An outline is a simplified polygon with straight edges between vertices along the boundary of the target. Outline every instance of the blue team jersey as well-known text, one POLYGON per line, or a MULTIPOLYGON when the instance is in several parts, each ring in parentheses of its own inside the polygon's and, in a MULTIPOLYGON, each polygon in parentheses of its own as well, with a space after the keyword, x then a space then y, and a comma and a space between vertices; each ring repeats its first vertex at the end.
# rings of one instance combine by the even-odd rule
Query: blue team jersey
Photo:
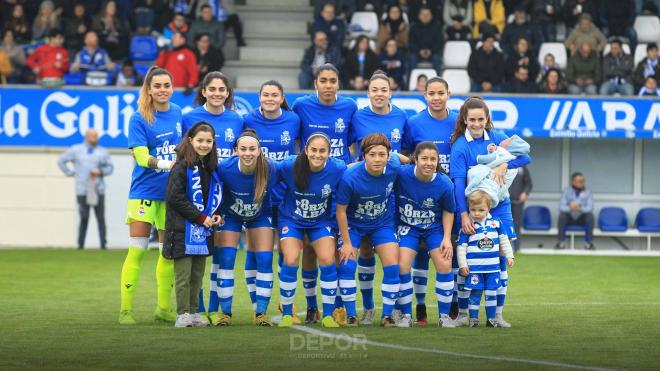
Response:
POLYGON ((207 111, 204 106, 200 106, 186 113, 183 117, 183 132, 186 133, 189 128, 200 121, 204 121, 212 125, 216 133, 216 142, 219 162, 220 161, 231 157, 237 136, 242 132, 244 125, 242 117, 233 111, 226 109, 220 114, 216 115, 207 111))
POLYGON ((235 155, 226 160, 219 163, 217 171, 220 179, 223 184, 223 194, 221 210, 224 215, 229 215, 240 220, 246 221, 254 219, 264 214, 270 215, 271 211, 271 194, 274 181, 277 177, 277 169, 272 161, 268 161, 269 169, 269 180, 265 189, 261 204, 254 203, 254 193, 255 183, 254 174, 250 175, 242 173, 239 168, 239 158, 235 155))
POLYGON ((330 105, 326 105, 320 102, 316 94, 298 98, 294 103, 292 109, 300 117, 301 123, 301 140, 303 144, 306 143, 308 137, 313 133, 319 131, 324 133, 329 136, 331 143, 330 155, 341 159, 346 163, 352 162, 349 150, 351 144, 350 139, 351 121, 354 114, 357 109, 357 104, 353 99, 339 96, 334 104, 330 105))
POLYGON ((394 155, 389 160, 382 175, 378 176, 373 176, 367 172, 365 163, 361 162, 350 168, 344 173, 337 192, 337 204, 347 205, 347 217, 349 226, 358 228, 371 229, 386 226, 394 226, 394 213, 392 199, 394 183, 401 166, 398 156, 394 155))
POLYGON ((439 161, 445 172, 449 173, 450 169, 450 158, 451 148, 450 139, 455 127, 459 115, 455 112, 448 109, 448 117, 442 120, 434 118, 429 112, 428 108, 408 119, 405 132, 403 136, 402 148, 413 152, 418 143, 425 141, 431 141, 438 147, 439 153, 439 161))
POLYGON ((279 178, 285 182, 287 190, 282 203, 279 208, 280 217, 292 220, 299 228, 314 228, 321 227, 331 221, 334 215, 332 203, 341 179, 347 167, 344 162, 336 158, 329 158, 324 168, 318 172, 311 172, 308 188, 301 192, 296 188, 294 170, 295 157, 291 157, 278 164, 279 178))
POLYGON ((402 137, 405 131, 407 119, 407 114, 396 106, 390 105, 391 109, 389 113, 383 115, 374 113, 370 106, 364 107, 356 112, 352 120, 351 127, 351 142, 358 142, 358 148, 361 141, 368 135, 374 133, 381 133, 385 135, 391 143, 391 149, 393 152, 400 153, 402 149, 402 137))
MULTIPOLYGON (((164 112, 154 111, 155 120, 150 125, 139 112, 134 112, 129 121, 128 140, 128 148, 147 147, 150 155, 160 160, 176 160, 175 148, 182 138, 182 128, 181 124, 182 118, 181 107, 171 102, 169 110, 164 112)), ((133 171, 129 195, 129 199, 165 200, 167 179, 170 171, 142 167, 135 164, 133 171)))
POLYGON ((254 129, 258 134, 263 153, 268 158, 275 160, 283 160, 289 156, 295 154, 295 142, 300 139, 300 119, 294 112, 283 110, 281 115, 275 119, 266 118, 262 113, 260 109, 255 109, 251 113, 244 117, 245 123, 245 127, 254 129))
POLYGON ((500 271, 500 264, 499 241, 502 236, 506 235, 500 219, 489 214, 482 223, 474 222, 475 228, 475 234, 467 235, 460 230, 458 240, 458 245, 467 245, 467 263, 469 267, 470 273, 491 273, 500 271))
POLYGON ((397 224, 423 230, 442 229, 442 212, 445 211, 455 213, 455 204, 453 190, 453 184, 447 176, 440 173, 436 173, 430 182, 424 182, 418 179, 415 175, 415 165, 403 165, 395 182, 395 192, 397 212, 397 224))

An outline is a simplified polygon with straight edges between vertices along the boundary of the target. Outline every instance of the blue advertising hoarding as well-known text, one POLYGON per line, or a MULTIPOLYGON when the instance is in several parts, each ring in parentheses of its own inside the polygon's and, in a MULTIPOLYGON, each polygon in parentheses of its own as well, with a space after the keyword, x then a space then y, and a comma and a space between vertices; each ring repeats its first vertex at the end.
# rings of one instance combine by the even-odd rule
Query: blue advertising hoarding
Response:
MULTIPOLYGON (((136 109, 138 90, 92 89, 72 89, 52 90, 40 88, 10 88, 0 88, 0 146, 67 146, 81 142, 84 132, 89 128, 95 128, 101 135, 101 145, 112 148, 126 148, 129 118, 136 109)), ((510 135, 515 134, 525 137, 612 138, 660 138, 660 100, 613 97, 597 97, 505 96, 501 95, 484 98, 490 109, 495 127, 510 135)), ((395 95, 391 102, 412 115, 426 107, 422 95, 395 95)), ((258 94, 254 93, 236 93, 237 112, 245 114, 258 106, 258 94)), ((193 96, 185 96, 180 92, 176 92, 172 100, 184 108, 184 112, 192 108, 193 96)), ((454 95, 447 105, 457 111, 466 97, 454 95)), ((369 104, 365 94, 345 94, 356 100, 361 108, 369 104)), ((288 93, 287 98, 290 104, 304 93, 288 93)))

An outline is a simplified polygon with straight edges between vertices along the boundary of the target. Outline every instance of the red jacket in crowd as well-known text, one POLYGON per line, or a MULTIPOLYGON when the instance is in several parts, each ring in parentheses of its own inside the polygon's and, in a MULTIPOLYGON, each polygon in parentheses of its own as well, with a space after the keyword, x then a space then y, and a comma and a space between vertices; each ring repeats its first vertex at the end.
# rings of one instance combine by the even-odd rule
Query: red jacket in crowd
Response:
POLYGON ((192 51, 184 47, 182 48, 164 51, 160 53, 156 61, 156 65, 167 70, 172 74, 174 81, 173 83, 174 87, 188 87, 192 88, 198 84, 198 66, 196 57, 192 51))
POLYGON ((62 78, 69 68, 69 64, 68 53, 66 49, 60 47, 56 48, 48 44, 44 44, 36 49, 29 57, 26 64, 32 69, 39 68, 37 75, 38 79, 49 78, 62 78))

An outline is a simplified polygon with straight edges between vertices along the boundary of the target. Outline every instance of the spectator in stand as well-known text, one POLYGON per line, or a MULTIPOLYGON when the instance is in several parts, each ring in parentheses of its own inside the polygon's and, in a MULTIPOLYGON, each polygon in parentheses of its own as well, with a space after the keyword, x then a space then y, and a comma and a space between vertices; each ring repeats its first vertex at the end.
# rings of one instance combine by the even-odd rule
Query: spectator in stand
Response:
POLYGON ((537 27, 538 33, 541 39, 540 42, 552 42, 556 41, 556 22, 560 19, 561 5, 559 0, 536 0, 532 2, 531 13, 531 22, 537 27))
MULTIPOLYGON (((188 45, 194 45, 198 39, 198 35, 206 34, 210 42, 210 46, 216 49, 221 49, 225 43, 224 25, 218 21, 213 16, 211 5, 205 4, 201 6, 199 19, 194 20, 187 35, 188 45)), ((224 63, 224 56, 223 58, 223 65, 224 63)))
POLYGON ((210 5, 217 20, 223 23, 226 32, 229 28, 233 29, 234 34, 238 47, 242 47, 247 46, 243 36, 243 26, 238 14, 236 12, 234 0, 208 0, 206 3, 210 5))
POLYGON ((544 57, 543 61, 543 65, 540 66, 540 72, 537 79, 539 83, 545 75, 549 70, 554 68, 555 69, 560 70, 560 66, 555 62, 555 56, 551 53, 547 53, 544 57))
POLYGON ((198 62, 198 81, 202 81, 204 76, 208 73, 214 71, 221 71, 225 62, 225 58, 222 50, 211 45, 210 36, 207 34, 203 33, 197 35, 194 41, 194 47, 193 52, 194 52, 198 62))
POLYGON ((117 6, 115 0, 109 0, 102 9, 92 21, 92 30, 96 31, 99 36, 101 46, 109 53, 111 60, 122 60, 126 57, 128 41, 128 28, 124 22, 117 14, 117 6))
POLYGON ((385 73, 389 77, 396 81, 396 85, 400 87, 404 87, 406 71, 405 57, 403 52, 397 48, 396 40, 390 38, 386 43, 384 48, 380 54, 380 67, 385 73))
POLYGON ((618 0, 614 1, 606 1, 602 2, 603 33, 610 38, 617 36, 627 38, 631 51, 635 50, 637 43, 637 34, 633 26, 637 14, 635 10, 635 4, 634 0, 618 0))
POLYGON ((60 29, 60 19, 58 15, 54 10, 55 10, 53 2, 49 0, 44 0, 39 6, 38 13, 33 21, 32 28, 32 40, 39 40, 47 36, 53 29, 60 29))
POLYGON ((508 24, 501 36, 500 44, 505 54, 509 56, 515 54, 519 38, 525 38, 528 42, 528 49, 531 49, 535 55, 540 46, 541 41, 536 28, 528 19, 528 14, 523 6, 518 6, 514 12, 514 21, 508 24))
POLYGON ((396 40, 398 48, 406 49, 408 47, 409 35, 409 25, 403 17, 402 11, 400 5, 393 4, 389 8, 385 17, 381 23, 378 32, 378 50, 381 50, 384 46, 386 41, 391 38, 396 40))
POLYGON ((362 82, 369 79, 378 68, 379 64, 378 56, 375 53, 369 46, 369 37, 362 35, 357 38, 354 46, 347 56, 344 62, 344 79, 353 90, 361 90, 363 83, 360 85, 356 85, 355 80, 356 77, 362 77, 362 82))
POLYGON ((89 30, 89 21, 85 13, 86 9, 84 3, 75 3, 72 17, 66 19, 64 30, 65 38, 65 45, 69 53, 73 55, 84 46, 84 39, 86 34, 89 30))
POLYGON ((401 86, 398 81, 391 76, 388 76, 388 79, 390 83, 390 89, 393 91, 399 91, 401 90, 401 86))
POLYGON ((116 86, 123 87, 128 87, 139 86, 143 83, 140 78, 137 74, 134 67, 133 62, 129 60, 125 60, 122 64, 121 68, 117 76, 116 81, 116 86))
POLYGON ((637 64, 634 74, 634 79, 635 87, 638 91, 645 84, 648 77, 653 76, 657 79, 660 77, 660 65, 659 60, 658 45, 655 43, 649 43, 646 48, 646 52, 647 56, 637 64))
POLYGON ((503 0, 475 0, 474 3, 473 10, 474 26, 472 35, 474 39, 483 38, 483 35, 498 35, 502 33, 506 25, 505 10, 503 0))
POLYGON ((620 40, 616 39, 610 42, 610 52, 603 57, 602 69, 603 71, 603 82, 600 88, 600 95, 606 95, 619 94, 629 96, 634 95, 634 89, 632 84, 633 62, 632 56, 625 53, 622 49, 622 44, 620 40))
POLYGON ((171 22, 167 24, 163 31, 163 37, 171 42, 173 34, 179 32, 186 36, 190 28, 186 20, 185 16, 181 13, 175 13, 173 17, 171 22))
MULTIPOLYGON (((457 30, 465 29, 465 27, 469 28, 472 24, 472 14, 473 10, 470 0, 446 0, 443 10, 443 19, 445 30, 449 29, 451 27, 457 30), (459 22, 459 25, 455 25, 454 22, 459 22)), ((452 39, 455 40, 463 40, 463 38, 458 39, 452 39)))
POLYGON ((556 68, 551 68, 544 73, 539 88, 539 93, 544 94, 567 94, 568 90, 565 82, 564 81, 560 70, 556 68))
POLYGON ((311 35, 313 36, 318 31, 324 31, 328 38, 328 47, 340 51, 344 42, 346 31, 346 25, 344 21, 336 17, 336 10, 334 4, 330 3, 326 3, 321 10, 319 17, 317 17, 311 28, 311 35))
POLYGON ((529 49, 528 41, 524 36, 517 40, 517 44, 513 53, 508 56, 505 74, 506 79, 511 79, 519 66, 526 66, 529 71, 529 79, 532 81, 536 81, 540 68, 537 60, 534 55, 529 49))
POLYGON ((94 31, 90 31, 85 34, 84 47, 81 51, 77 53, 73 62, 69 70, 74 73, 80 71, 84 75, 86 84, 91 85, 99 85, 102 75, 105 75, 106 82, 101 85, 107 85, 111 80, 111 74, 114 70, 115 66, 105 50, 99 47, 98 35, 94 31), (93 79, 89 76, 89 72, 97 72, 93 79))
MULTIPOLYGON (((404 10, 406 10, 408 18, 411 20, 411 24, 415 22, 415 20, 419 14, 420 9, 425 6, 431 10, 433 18, 441 22, 443 18, 443 8, 447 6, 442 4, 449 2, 445 0, 405 0, 405 2, 401 1, 397 2, 400 4, 406 4, 404 10)), ((391 3, 395 3, 398 1, 390 0, 388 1, 391 3)))
POLYGON ((37 77, 38 81, 45 79, 62 79, 64 73, 68 71, 69 65, 67 50, 62 47, 64 43, 64 37, 61 31, 54 29, 48 34, 48 42, 37 48, 29 57, 26 64, 31 68, 37 77))
POLYGON ((483 35, 483 45, 471 54, 468 63, 468 71, 471 81, 471 92, 497 92, 501 91, 501 85, 503 81, 505 70, 505 63, 503 54, 494 48, 494 44, 495 40, 495 36, 491 34, 483 35))
POLYGON ((529 68, 525 65, 517 65, 513 78, 509 80, 504 84, 503 91, 510 93, 525 94, 532 94, 537 93, 537 86, 534 81, 530 78, 529 73, 529 68))
POLYGON ((306 49, 300 65, 301 71, 298 77, 299 85, 299 89, 310 89, 313 87, 313 83, 316 70, 326 63, 330 63, 334 66, 338 68, 340 67, 341 57, 338 50, 328 48, 328 39, 326 33, 322 31, 318 31, 314 33, 313 45, 306 49))
POLYGON ((592 241, 594 225, 593 204, 593 196, 591 191, 585 187, 585 179, 582 173, 576 172, 571 175, 571 185, 564 189, 560 201, 559 210, 560 212, 557 225, 558 229, 558 241, 556 245, 556 249, 564 249, 566 236, 565 231, 567 225, 580 225, 585 227, 585 241, 584 245, 585 249, 595 249, 592 241))
POLYGON ((18 83, 23 82, 23 77, 22 77, 26 63, 26 57, 23 48, 15 42, 13 29, 5 29, 2 35, 2 42, 0 45, 0 50, 3 51, 8 58, 11 65, 12 72, 7 77, 7 83, 18 83))
POLYGON ((416 86, 414 90, 415 91, 420 92, 424 92, 426 88, 426 85, 428 81, 428 76, 424 74, 420 74, 417 78, 416 86))
POLYGON ((355 11, 373 11, 379 14, 382 9, 382 0, 317 0, 313 0, 314 6, 313 14, 316 15, 320 14, 325 4, 330 3, 334 5, 337 17, 345 22, 349 22, 352 16, 355 11))
POLYGON ((636 13, 640 15, 653 15, 660 16, 660 0, 635 0, 636 9, 636 13))
POLYGON ((414 69, 420 61, 427 61, 431 62, 438 75, 442 66, 442 58, 443 38, 442 27, 438 22, 434 20, 430 8, 426 7, 421 7, 418 17, 418 21, 412 25, 410 33, 411 38, 409 46, 410 50, 409 59, 409 69, 414 69))
POLYGON ((566 0, 564 3, 562 12, 567 36, 570 31, 574 29, 580 20, 580 17, 584 14, 590 15, 592 19, 599 19, 599 5, 596 0, 566 0))
POLYGON ((2 50, 0 50, 0 84, 7 84, 10 76, 13 72, 13 69, 9 58, 6 53, 2 50))
POLYGON ((567 80, 569 84, 568 91, 572 94, 582 94, 597 95, 597 85, 599 84, 601 76, 601 62, 597 53, 593 51, 590 43, 585 41, 580 45, 579 52, 569 58, 567 68, 567 80))
POLYGON ((183 33, 179 32, 175 32, 172 36, 172 40, 171 49, 162 51, 154 64, 169 71, 173 79, 173 87, 185 87, 184 94, 188 95, 192 93, 199 80, 197 59, 192 51, 186 47, 186 39, 183 33))
POLYGON ((533 184, 529 170, 527 166, 518 168, 517 174, 509 188, 509 192, 511 204, 511 211, 514 222, 514 226, 517 238, 514 242, 514 248, 516 252, 520 249, 521 241, 521 234, 520 227, 522 226, 524 210, 524 205, 532 190, 533 184))
POLYGON ((30 42, 31 38, 31 28, 26 18, 24 10, 24 6, 21 4, 15 4, 11 11, 11 15, 5 24, 4 29, 12 30, 16 43, 21 44, 26 44, 30 42))
POLYGON ((534 0, 504 0, 505 13, 507 18, 507 24, 509 20, 508 18, 514 13, 515 9, 516 9, 522 6, 526 11, 529 14, 531 10, 531 2, 534 0))
POLYGON ((657 81, 655 76, 651 75, 646 78, 645 84, 640 90, 638 94, 640 96, 660 96, 660 90, 657 85, 657 81))
POLYGON ((607 43, 607 40, 603 33, 592 23, 590 14, 581 14, 578 26, 574 29, 573 29, 564 43, 567 49, 569 49, 571 55, 576 54, 578 48, 585 42, 589 43, 592 50, 595 50, 599 55, 602 51, 607 43))
POLYGON ((445 29, 445 37, 447 41, 469 41, 471 36, 471 28, 464 24, 462 16, 458 15, 454 15, 452 19, 450 26, 445 29))
POLYGON ((162 2, 162 0, 133 0, 133 15, 134 13, 133 23, 135 26, 135 33, 139 35, 149 35, 155 27, 156 9, 161 9, 167 7, 162 2))

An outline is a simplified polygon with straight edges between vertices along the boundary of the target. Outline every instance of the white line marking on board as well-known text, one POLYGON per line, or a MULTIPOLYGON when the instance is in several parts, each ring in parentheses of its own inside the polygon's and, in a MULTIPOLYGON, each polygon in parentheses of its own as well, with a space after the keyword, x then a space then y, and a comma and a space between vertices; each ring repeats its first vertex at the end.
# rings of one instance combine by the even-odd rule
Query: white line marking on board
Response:
POLYGON ((397 344, 378 342, 362 338, 355 338, 347 334, 337 334, 323 331, 316 329, 298 325, 294 325, 293 328, 299 331, 314 335, 321 337, 326 337, 334 339, 340 339, 344 341, 349 341, 354 343, 365 344, 377 347, 407 351, 414 351, 424 353, 428 353, 448 355, 457 357, 518 363, 575 369, 590 370, 614 370, 606 368, 577 365, 558 362, 537 360, 500 356, 490 356, 456 352, 430 348, 424 348, 405 346, 397 344))

